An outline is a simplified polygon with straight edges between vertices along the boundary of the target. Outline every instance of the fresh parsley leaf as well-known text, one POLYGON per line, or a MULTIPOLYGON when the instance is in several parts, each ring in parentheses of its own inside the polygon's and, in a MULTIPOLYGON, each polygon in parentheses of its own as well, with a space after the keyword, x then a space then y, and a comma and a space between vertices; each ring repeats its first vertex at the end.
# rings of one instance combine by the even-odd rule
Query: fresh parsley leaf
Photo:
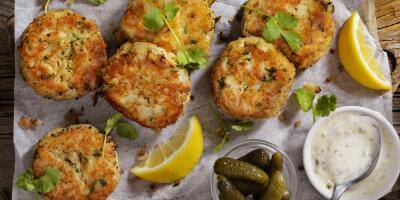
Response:
POLYGON ((239 132, 247 131, 251 129, 254 124, 254 122, 252 121, 242 121, 235 124, 232 124, 228 125, 229 129, 232 130, 239 132))
POLYGON ((272 42, 281 37, 280 29, 278 24, 275 18, 273 18, 269 20, 268 21, 266 24, 266 28, 264 28, 263 33, 263 37, 266 42, 272 42))
POLYGON ((225 144, 225 143, 229 141, 229 136, 233 133, 242 132, 250 130, 254 124, 254 122, 250 121, 229 122, 228 122, 220 117, 217 113, 213 112, 212 111, 212 115, 215 120, 218 124, 217 126, 220 127, 216 130, 222 130, 216 132, 223 133, 218 135, 223 135, 223 137, 219 144, 214 148, 215 153, 216 152, 220 151, 225 144))
POLYGON ((268 20, 265 27, 263 31, 263 36, 264 40, 268 42, 272 42, 281 37, 284 39, 293 51, 297 51, 300 49, 301 43, 301 38, 300 34, 299 34, 293 30, 298 24, 298 20, 292 16, 287 13, 283 12, 278 12, 272 17, 268 20))
POLYGON ((103 4, 107 2, 107 0, 89 0, 91 3, 97 6, 103 4))
POLYGON ((281 33, 283 37, 286 41, 290 47, 290 48, 296 52, 299 51, 301 43, 301 37, 299 33, 292 31, 287 31, 283 30, 281 33))
POLYGON ((221 141, 214 149, 215 152, 219 152, 225 144, 228 140, 229 142, 229 138, 228 138, 230 134, 229 132, 225 132, 223 139, 221 141))
POLYGON ((165 15, 168 21, 171 22, 175 17, 179 11, 179 7, 175 6, 175 4, 171 2, 170 2, 165 5, 165 15))
POLYGON ((319 97, 315 106, 313 110, 313 114, 316 116, 327 116, 331 113, 330 112, 335 110, 336 109, 337 99, 335 95, 324 95, 320 97, 319 97))
POLYGON ((305 112, 307 112, 311 109, 313 105, 313 101, 315 97, 315 94, 303 88, 300 88, 295 90, 295 95, 297 102, 302 110, 305 112))
POLYGON ((24 190, 31 192, 34 192, 36 187, 35 186, 35 179, 34 177, 31 169, 28 170, 18 176, 16 182, 17 187, 24 190))
POLYGON ((107 120, 106 126, 104 130, 105 130, 105 134, 108 135, 115 126, 119 121, 119 120, 123 118, 123 115, 120 113, 116 113, 116 114, 112 116, 112 117, 107 120))
POLYGON ((279 26, 283 28, 284 29, 291 29, 295 28, 298 24, 298 20, 293 16, 292 16, 285 12, 277 12, 274 17, 279 24, 279 26))
POLYGON ((164 22, 162 13, 160 9, 158 8, 151 8, 145 15, 143 19, 143 25, 148 29, 151 31, 157 31, 161 29, 165 24, 164 22))
POLYGON ((47 193, 53 190, 56 186, 60 180, 60 173, 59 169, 51 167, 48 167, 45 172, 45 174, 37 179, 33 176, 32 170, 30 169, 18 176, 16 184, 18 188, 38 194, 39 193, 47 193))
POLYGON ((128 139, 132 141, 136 139, 138 136, 137 130, 136 130, 134 126, 128 123, 124 122, 120 122, 117 124, 117 128, 116 131, 118 135, 124 138, 128 139))
POLYGON ((208 62, 207 55, 203 49, 195 48, 190 48, 185 50, 177 52, 176 60, 179 67, 184 67, 190 69, 195 69, 202 68, 206 66, 208 62))

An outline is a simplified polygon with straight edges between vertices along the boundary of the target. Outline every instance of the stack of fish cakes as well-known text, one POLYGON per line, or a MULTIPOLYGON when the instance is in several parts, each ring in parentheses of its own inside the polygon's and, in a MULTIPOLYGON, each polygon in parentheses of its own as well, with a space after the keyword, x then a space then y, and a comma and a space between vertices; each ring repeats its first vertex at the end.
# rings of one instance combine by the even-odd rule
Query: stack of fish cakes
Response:
POLYGON ((296 69, 306 69, 325 55, 331 44, 334 36, 335 26, 332 14, 333 6, 329 0, 320 1, 316 0, 281 1, 275 0, 248 0, 244 5, 242 33, 247 38, 241 38, 235 41, 230 42, 210 71, 211 81, 211 91, 217 106, 223 113, 237 119, 256 119, 273 117, 277 115, 287 100, 290 91, 293 84, 296 69), (278 12, 285 13, 297 20, 297 25, 293 30, 299 35, 301 42, 300 48, 296 51, 292 49, 284 38, 280 37, 268 45, 261 37, 267 22, 278 12))

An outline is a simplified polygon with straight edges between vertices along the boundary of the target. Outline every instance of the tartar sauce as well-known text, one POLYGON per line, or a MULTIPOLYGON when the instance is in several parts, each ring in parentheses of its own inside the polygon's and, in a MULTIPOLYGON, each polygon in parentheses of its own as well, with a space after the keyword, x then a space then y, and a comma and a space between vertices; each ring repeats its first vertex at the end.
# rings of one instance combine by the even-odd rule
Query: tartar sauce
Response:
MULTIPOLYGON (((371 166, 373 157, 377 150, 378 135, 376 134, 378 130, 377 126, 379 126, 375 120, 368 116, 355 112, 347 112, 338 114, 331 116, 320 125, 312 141, 312 153, 313 169, 320 181, 325 186, 327 190, 332 191, 335 183, 339 184, 353 179, 358 177, 363 173, 371 166)), ((386 178, 385 173, 389 165, 390 159, 388 152, 393 148, 393 145, 384 132, 382 134, 382 146, 378 163, 375 169, 371 175, 363 181, 346 191, 343 197, 356 195, 360 196, 373 194, 380 184, 384 183, 386 178)))

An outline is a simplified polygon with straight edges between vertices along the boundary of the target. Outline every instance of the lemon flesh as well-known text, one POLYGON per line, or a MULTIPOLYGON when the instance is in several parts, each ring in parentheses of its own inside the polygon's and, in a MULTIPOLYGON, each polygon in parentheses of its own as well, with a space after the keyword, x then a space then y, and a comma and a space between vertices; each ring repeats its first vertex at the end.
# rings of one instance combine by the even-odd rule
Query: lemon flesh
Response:
POLYGON ((359 16, 355 11, 345 23, 340 32, 338 46, 339 58, 345 69, 352 78, 362 85, 372 89, 376 89, 387 90, 391 89, 391 84, 384 75, 381 69, 380 65, 375 58, 376 49, 366 41, 363 31, 362 27, 363 25, 359 16))
POLYGON ((203 148, 203 141, 201 124, 200 123, 196 116, 192 116, 171 138, 161 143, 156 145, 154 149, 149 154, 146 160, 135 166, 131 171, 134 175, 142 179, 157 183, 170 183, 181 179, 191 172, 200 159, 203 148))

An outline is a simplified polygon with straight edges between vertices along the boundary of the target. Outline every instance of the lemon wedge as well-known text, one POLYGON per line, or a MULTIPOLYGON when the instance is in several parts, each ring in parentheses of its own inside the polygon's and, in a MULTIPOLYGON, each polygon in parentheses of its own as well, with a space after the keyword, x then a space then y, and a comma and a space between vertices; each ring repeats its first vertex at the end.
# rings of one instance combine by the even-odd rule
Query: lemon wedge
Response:
POLYGON ((384 75, 381 69, 380 65, 375 58, 375 54, 377 50, 374 46, 368 43, 365 34, 364 36, 363 24, 357 12, 354 12, 350 17, 345 23, 340 32, 338 46, 339 58, 345 69, 352 78, 362 85, 372 89, 378 89, 387 90, 391 89, 391 83, 384 75))
POLYGON ((181 179, 191 172, 200 159, 203 148, 203 141, 201 124, 196 116, 192 116, 171 138, 156 145, 154 149, 148 155, 147 159, 133 167, 131 171, 134 175, 142 179, 157 183, 170 183, 181 179))

